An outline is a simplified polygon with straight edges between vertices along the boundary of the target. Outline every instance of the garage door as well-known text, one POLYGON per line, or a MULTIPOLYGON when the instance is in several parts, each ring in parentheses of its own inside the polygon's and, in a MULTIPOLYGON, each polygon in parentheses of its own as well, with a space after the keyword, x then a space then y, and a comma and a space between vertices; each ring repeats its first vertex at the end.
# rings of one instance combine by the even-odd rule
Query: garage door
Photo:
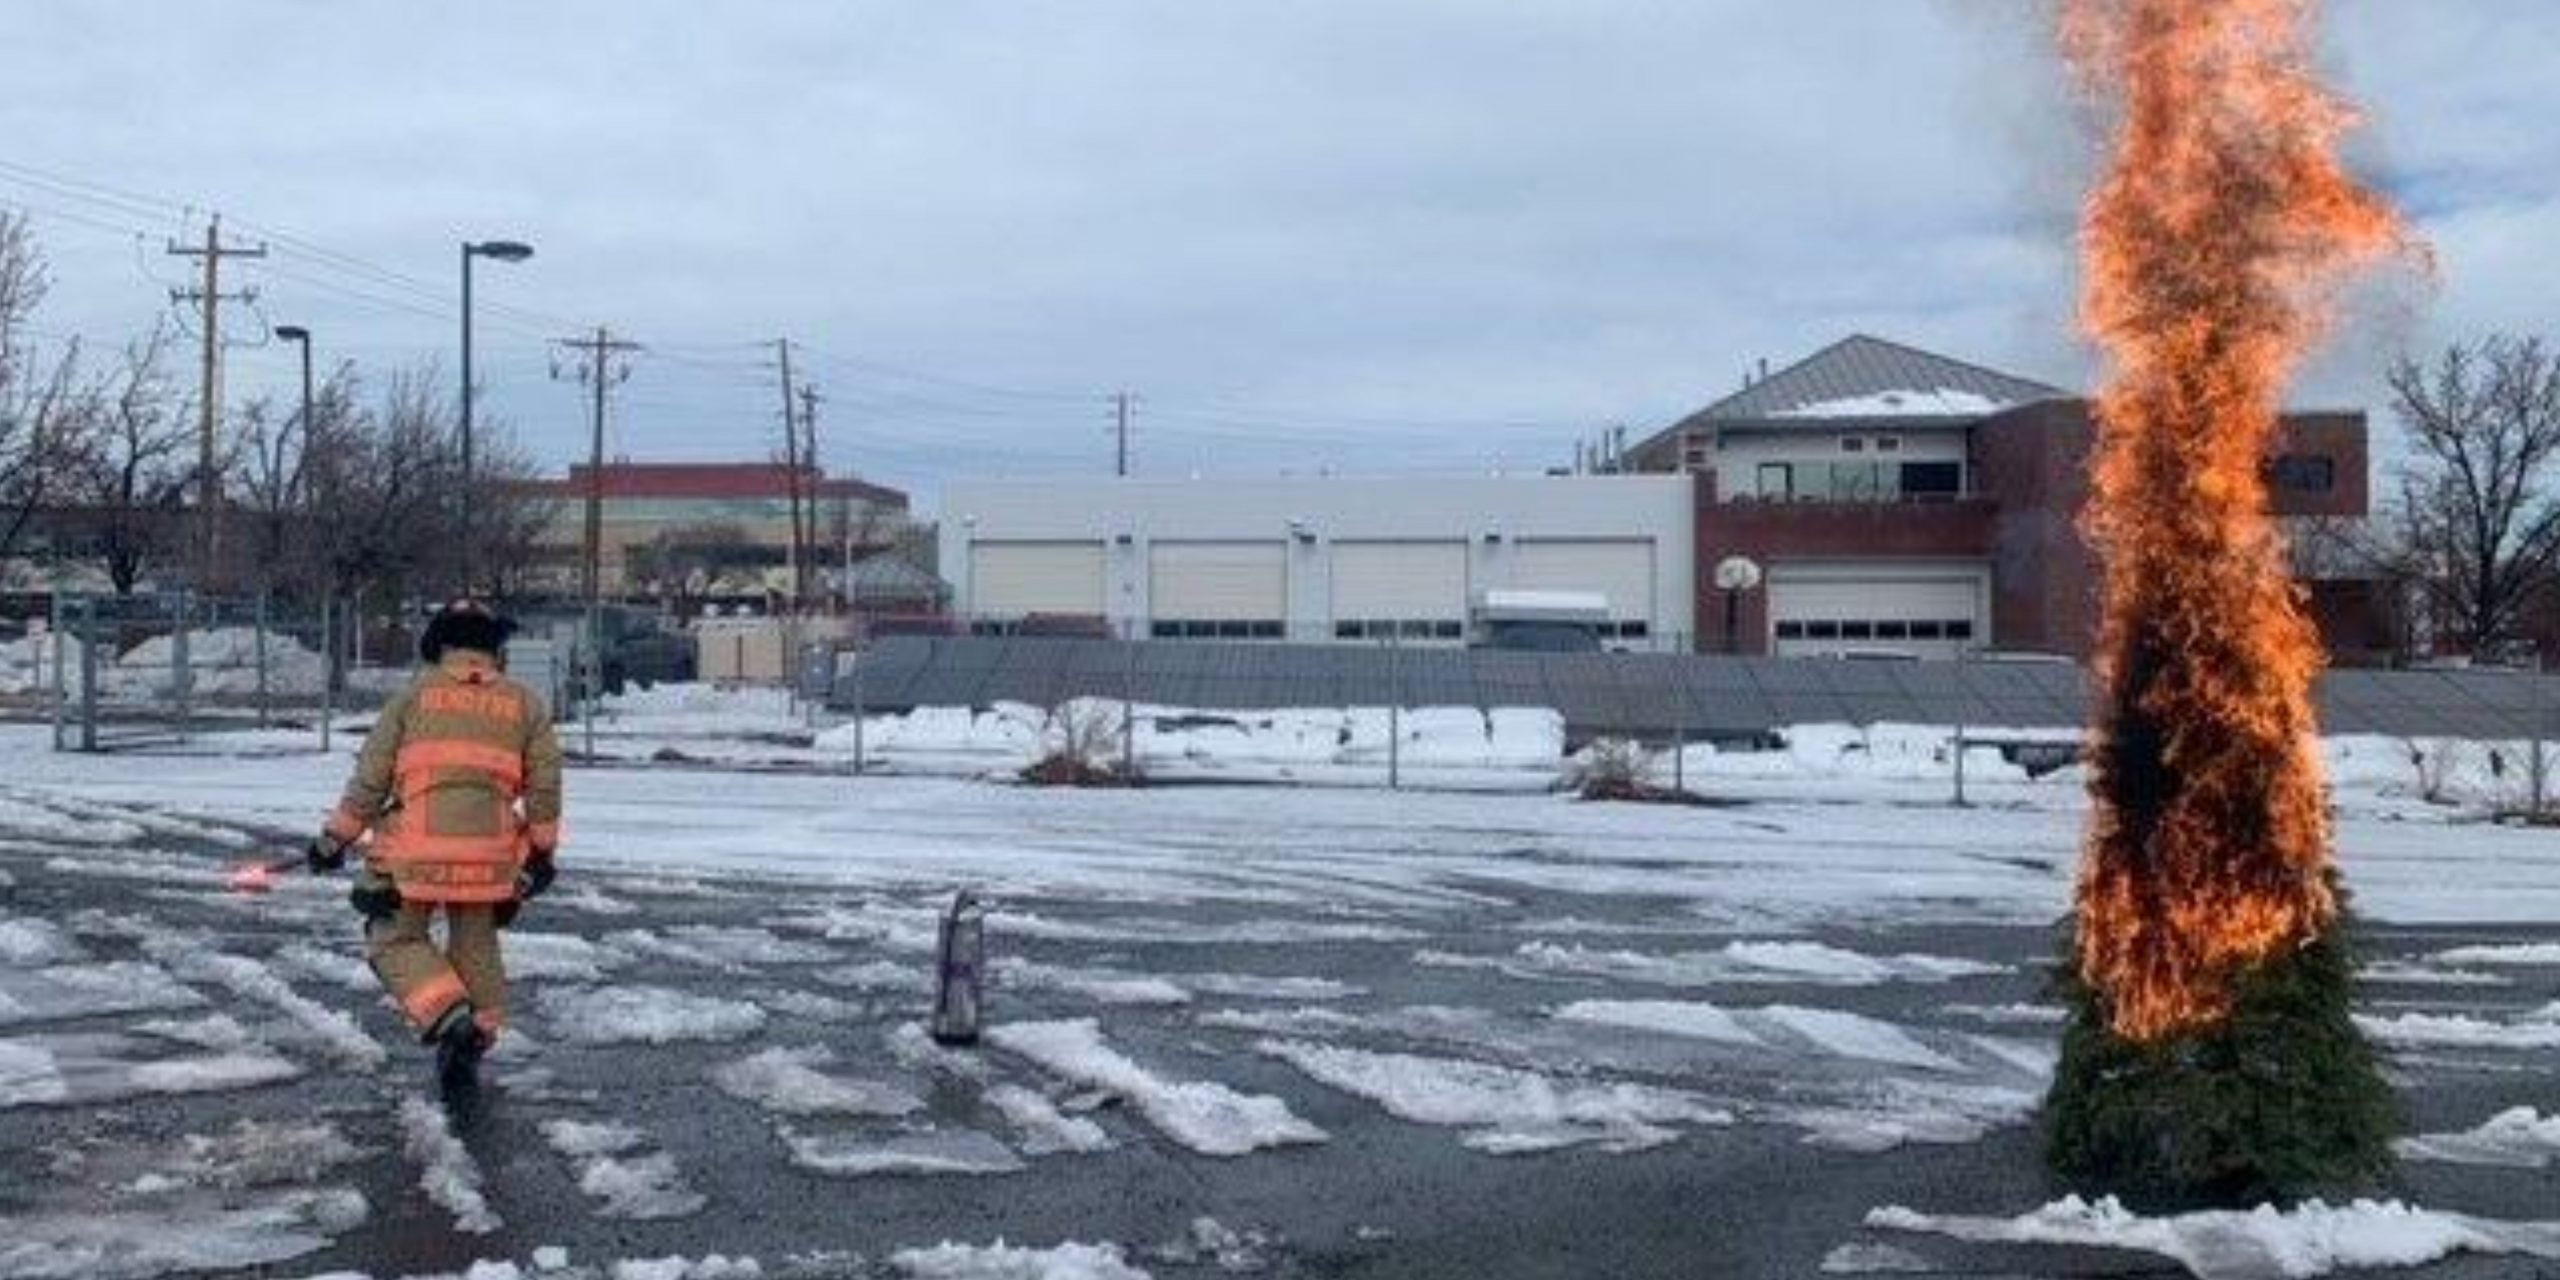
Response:
POLYGON ((984 541, 970 545, 971 594, 966 607, 976 614, 1003 617, 1042 614, 1101 616, 1105 611, 1104 547, 1099 541, 984 541))
POLYGON ((1392 624, 1406 624, 1405 633, 1446 639, 1460 636, 1468 611, 1467 547, 1463 541, 1336 541, 1331 548, 1331 614, 1337 639, 1385 639, 1392 624))
POLYGON ((1953 658, 1960 649, 1976 647, 1989 629, 1983 610, 1988 577, 1979 569, 1960 567, 1933 570, 1849 569, 1791 570, 1774 568, 1768 577, 1773 650, 1784 657, 1842 653, 1905 653, 1932 659, 1953 658))
POLYGON ((1622 623, 1651 624, 1655 594, 1654 548, 1651 541, 1634 539, 1552 540, 1523 539, 1513 546, 1512 585, 1522 590, 1563 591, 1599 594, 1606 598, 1612 618, 1622 623))
POLYGON ((1285 544, 1274 542, 1156 542, 1150 546, 1150 608, 1157 635, 1171 637, 1220 638, 1278 638, 1286 613, 1285 544))

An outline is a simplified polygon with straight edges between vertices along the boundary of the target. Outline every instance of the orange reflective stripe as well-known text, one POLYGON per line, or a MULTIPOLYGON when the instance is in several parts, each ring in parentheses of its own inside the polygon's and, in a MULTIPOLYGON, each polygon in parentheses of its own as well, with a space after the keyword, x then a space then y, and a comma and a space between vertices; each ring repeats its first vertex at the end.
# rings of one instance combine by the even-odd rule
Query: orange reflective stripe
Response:
POLYGON ((439 835, 402 831, 383 837, 377 856, 387 863, 403 865, 419 864, 434 865, 506 867, 511 876, 513 867, 520 859, 518 839, 514 835, 480 836, 439 835))
POLYGON ((463 981, 448 969, 434 976, 400 997, 403 1010, 413 1023, 422 1029, 430 1027, 456 1004, 468 997, 463 981))
POLYGON ((523 762, 520 753, 486 744, 448 740, 426 740, 403 745, 397 754, 395 768, 404 781, 404 792, 418 785, 416 781, 431 771, 461 769, 474 770, 492 775, 509 791, 520 789, 523 775, 523 762))

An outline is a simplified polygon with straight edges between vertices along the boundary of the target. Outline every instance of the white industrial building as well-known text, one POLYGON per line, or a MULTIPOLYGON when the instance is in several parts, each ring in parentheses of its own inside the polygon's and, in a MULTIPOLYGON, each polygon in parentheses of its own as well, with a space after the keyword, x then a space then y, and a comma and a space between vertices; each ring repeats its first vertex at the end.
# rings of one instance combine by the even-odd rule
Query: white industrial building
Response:
POLYGON ((1694 482, 1677 475, 1214 479, 1085 479, 957 483, 943 497, 941 560, 958 612, 992 626, 1031 616, 1102 618, 1115 634, 1188 639, 1459 642, 1481 592, 1515 590, 1593 593, 1606 599, 1613 639, 1647 647, 1683 647, 1692 619, 1694 482))

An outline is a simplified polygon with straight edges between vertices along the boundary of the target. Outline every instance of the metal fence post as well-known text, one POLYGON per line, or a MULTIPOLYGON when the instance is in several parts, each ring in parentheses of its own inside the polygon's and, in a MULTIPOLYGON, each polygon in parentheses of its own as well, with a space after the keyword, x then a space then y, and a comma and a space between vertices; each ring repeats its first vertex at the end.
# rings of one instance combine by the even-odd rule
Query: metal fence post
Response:
POLYGON ((97 736, 98 718, 98 686, 96 628, 96 600, 90 599, 82 601, 83 624, 80 656, 81 678, 81 751, 93 753, 98 750, 97 736))
POLYGON ((1134 691, 1137 678, 1138 658, 1138 644, 1133 623, 1129 636, 1123 643, 1126 653, 1122 694, 1122 747, 1124 780, 1136 778, 1134 691))
POLYGON ((334 597, 324 593, 321 603, 319 644, 325 655, 322 674, 321 709, 319 720, 319 740, 321 753, 326 754, 331 750, 336 688, 340 677, 340 651, 335 639, 334 597))
POLYGON ((184 592, 172 597, 173 636, 171 656, 172 669, 171 676, 176 705, 177 735, 181 742, 188 741, 192 732, 193 684, 189 633, 193 611, 190 607, 192 597, 184 592))
POLYGON ((1953 765, 1953 806, 1959 808, 1969 807, 1966 791, 1966 718, 1963 712, 1964 698, 1969 695, 1969 688, 1963 677, 1965 666, 1964 648, 1959 644, 1955 657, 1959 695, 1954 704, 1958 709, 1952 737, 1953 765))
POLYGON ((1673 773, 1675 794, 1686 795, 1685 776, 1686 715, 1687 710, 1685 686, 1675 689, 1674 704, 1675 722, 1673 748, 1673 773))
POLYGON ((254 609, 254 658, 256 665, 256 705, 257 723, 262 730, 270 727, 270 681, 268 635, 269 619, 269 596, 262 591, 256 598, 254 609))
POLYGON ((2548 702, 2550 680, 2546 656, 2537 652, 2529 702, 2529 726, 2530 816, 2537 820, 2543 815, 2549 792, 2549 763, 2545 741, 2551 730, 2548 702))
POLYGON ((65 665, 63 625, 65 619, 64 598, 60 590, 50 593, 48 604, 48 634, 52 647, 50 694, 53 749, 58 752, 64 750, 67 725, 67 692, 65 688, 65 665))
POLYGON ((1401 622, 1391 622, 1388 641, 1390 678, 1388 704, 1388 738, 1389 785, 1391 790, 1400 790, 1401 723, 1401 704, 1403 699, 1401 681, 1401 622))
POLYGON ((866 717, 864 691, 864 654, 857 653, 854 659, 851 683, 852 723, 854 738, 853 771, 855 776, 860 777, 865 771, 866 717))

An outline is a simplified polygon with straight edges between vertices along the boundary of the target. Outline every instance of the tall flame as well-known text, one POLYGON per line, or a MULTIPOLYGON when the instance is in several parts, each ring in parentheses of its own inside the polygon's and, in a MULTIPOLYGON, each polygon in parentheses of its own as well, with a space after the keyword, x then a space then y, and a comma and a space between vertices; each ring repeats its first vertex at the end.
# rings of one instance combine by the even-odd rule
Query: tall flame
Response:
POLYGON ((2262 468, 2287 382, 2322 331, 2332 294, 2351 267, 2392 251, 2404 238, 2393 210, 2345 171, 2336 150, 2355 113, 2313 78, 2309 42, 2315 0, 2065 0, 2062 41, 2074 67, 2112 119, 2109 165, 2084 210, 2082 322, 2109 358, 2087 531, 2105 561, 2092 789, 2095 808, 2081 866, 2077 963, 2118 1035, 2145 1042, 2213 1025, 2230 1011, 2234 979, 2258 961, 2320 935, 2338 912, 2329 883, 2329 835, 2311 694, 2322 651, 2299 602, 2268 506, 2262 468))

